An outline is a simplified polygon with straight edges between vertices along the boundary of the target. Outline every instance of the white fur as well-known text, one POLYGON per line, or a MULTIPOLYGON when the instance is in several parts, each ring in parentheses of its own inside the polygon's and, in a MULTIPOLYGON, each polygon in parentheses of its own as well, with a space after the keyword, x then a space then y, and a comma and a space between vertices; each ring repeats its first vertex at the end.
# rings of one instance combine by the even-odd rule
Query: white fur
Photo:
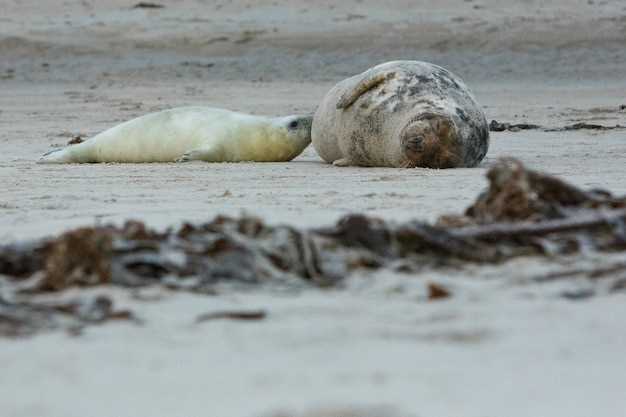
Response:
POLYGON ((135 162, 168 162, 197 159, 213 162, 266 161, 288 161, 299 155, 310 142, 310 126, 291 131, 287 126, 290 122, 300 118, 296 116, 273 118, 243 114, 222 109, 203 107, 182 107, 150 114, 128 121, 105 131, 79 144, 48 153, 40 159, 39 163, 135 162))

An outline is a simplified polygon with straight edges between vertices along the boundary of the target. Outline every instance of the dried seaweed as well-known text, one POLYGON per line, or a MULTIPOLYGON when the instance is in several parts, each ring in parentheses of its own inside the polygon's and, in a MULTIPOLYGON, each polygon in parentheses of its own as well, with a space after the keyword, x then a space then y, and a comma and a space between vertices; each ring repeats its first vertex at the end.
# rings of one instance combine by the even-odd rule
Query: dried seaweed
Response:
MULTIPOLYGON (((435 225, 414 221, 399 224, 357 214, 348 215, 331 227, 303 229, 287 226, 269 226, 259 219, 250 217, 219 217, 200 225, 184 224, 180 229, 158 233, 149 229, 141 222, 131 221, 121 227, 103 226, 79 228, 48 240, 0 246, 0 276, 13 285, 13 290, 23 296, 60 291, 68 288, 110 285, 133 288, 157 284, 176 290, 212 293, 219 282, 254 284, 274 282, 335 287, 354 270, 390 268, 401 263, 406 271, 472 262, 480 264, 501 262, 517 256, 552 256, 593 251, 626 251, 626 198, 617 198, 603 190, 582 190, 555 177, 527 169, 516 159, 501 159, 487 172, 489 186, 462 215, 442 216, 435 225), (16 284, 31 276, 35 283, 27 289, 16 284)), ((10 305, 5 299, 4 309, 32 312, 33 318, 41 315, 37 305, 10 305)), ((12 324, 13 316, 5 314, 4 322, 12 324)), ((626 286, 615 282, 616 291, 626 286)))
POLYGON ((537 254, 550 255, 574 253, 585 250, 626 250, 626 198, 617 198, 603 190, 582 190, 557 178, 527 169, 516 159, 504 158, 494 165, 487 174, 490 186, 461 216, 442 216, 437 225, 447 228, 455 238, 482 242, 498 249, 501 260, 520 255, 537 254))
POLYGON ((493 132, 501 132, 505 131, 516 132, 524 130, 541 130, 547 132, 558 132, 580 130, 599 130, 603 131, 608 130, 613 130, 626 129, 626 126, 617 124, 612 126, 601 125, 584 122, 580 122, 568 125, 557 127, 547 127, 530 123, 519 123, 499 122, 495 120, 492 120, 489 125, 489 130, 493 132))
POLYGON ((554 177, 527 169, 516 159, 501 159, 487 173, 490 185, 462 215, 444 216, 434 225, 416 221, 397 224, 357 214, 348 215, 331 227, 303 230, 287 226, 269 226, 259 219, 248 217, 236 218, 220 217, 201 225, 185 224, 178 230, 159 233, 149 230, 142 222, 128 222, 122 227, 111 226, 78 228, 46 241, 0 247, 0 273, 16 279, 41 270, 41 277, 35 291, 55 291, 67 288, 108 284, 131 287, 160 283, 174 289, 201 290, 221 281, 249 283, 298 279, 322 286, 335 285, 355 269, 379 269, 399 260, 414 260, 418 265, 430 260, 439 264, 451 261, 468 261, 480 263, 499 262, 518 255, 571 253, 577 251, 582 240, 594 250, 624 250, 626 246, 626 198, 617 198, 602 190, 582 190, 554 177))
POLYGON ((15 279, 26 278, 43 268, 44 257, 42 251, 45 244, 38 242, 31 242, 29 243, 19 243, 11 245, 0 246, 0 274, 9 276, 15 279))
POLYGON ((430 282, 432 283, 428 283, 427 290, 428 288, 428 299, 432 301, 436 300, 440 300, 448 298, 451 296, 451 292, 446 288, 438 284, 430 282))
POLYGON ((561 131, 584 130, 603 130, 601 131, 609 130, 613 130, 626 129, 626 126, 618 124, 610 126, 589 123, 583 122, 579 122, 573 124, 555 128, 544 128, 544 131, 550 132, 561 131))
POLYGON ((528 130, 532 130, 541 129, 541 126, 534 124, 521 123, 517 124, 510 123, 504 122, 502 123, 495 120, 492 120, 489 125, 489 130, 493 132, 512 131, 528 130))
POLYGON ((111 320, 129 320, 138 321, 129 310, 115 310, 111 298, 104 296, 98 296, 94 298, 80 301, 72 301, 49 303, 34 300, 10 302, 0 297, 0 337, 18 337, 29 336, 41 331, 64 328, 76 335, 84 326, 104 323, 111 320))
POLYGON ((488 172, 489 188, 479 196, 476 200, 466 211, 464 219, 457 216, 446 216, 450 220, 455 217, 457 224, 491 224, 499 222, 542 221, 575 217, 579 217, 586 212, 605 214, 602 210, 626 208, 626 198, 615 198, 606 190, 582 190, 555 177, 527 169, 517 160, 509 158, 502 158, 488 172))

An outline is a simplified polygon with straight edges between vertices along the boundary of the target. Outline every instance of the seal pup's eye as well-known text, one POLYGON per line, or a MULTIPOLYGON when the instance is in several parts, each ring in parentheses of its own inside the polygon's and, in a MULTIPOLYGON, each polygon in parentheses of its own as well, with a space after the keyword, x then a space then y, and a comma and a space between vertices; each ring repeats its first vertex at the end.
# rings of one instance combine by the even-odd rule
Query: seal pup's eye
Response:
POLYGON ((288 128, 293 129, 297 128, 298 126, 298 122, 297 120, 293 120, 295 121, 291 121, 288 125, 288 128))

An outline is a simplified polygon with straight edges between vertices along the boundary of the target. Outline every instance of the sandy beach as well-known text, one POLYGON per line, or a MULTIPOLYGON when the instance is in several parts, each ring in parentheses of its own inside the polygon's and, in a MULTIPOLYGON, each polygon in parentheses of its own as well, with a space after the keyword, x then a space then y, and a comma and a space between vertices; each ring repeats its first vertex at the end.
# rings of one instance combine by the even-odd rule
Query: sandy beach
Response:
MULTIPOLYGON (((622 1, 537 0, 351 1, 163 1, 163 8, 134 8, 130 1, 0 1, 0 238, 6 243, 54 235, 73 227, 138 219, 157 229, 208 220, 217 214, 258 216, 270 223, 310 227, 332 224, 345 214, 356 212, 396 221, 415 219, 433 221, 442 214, 462 212, 486 186, 485 171, 501 156, 514 156, 534 169, 553 174, 583 188, 599 188, 626 195, 626 129, 604 130, 492 132, 489 153, 479 168, 443 170, 334 167, 323 163, 311 147, 290 163, 36 165, 39 156, 77 136, 88 137, 118 123, 149 112, 184 105, 208 105, 256 114, 277 115, 313 112, 326 91, 338 81, 384 61, 416 58, 441 65, 462 76, 491 120, 559 127, 582 122, 626 126, 626 4, 622 1)), ((57 331, 17 340, 0 340, 0 413, 4 416, 217 416, 221 417, 546 416, 618 416, 626 407, 623 391, 626 373, 625 292, 609 294, 599 284, 580 279, 537 284, 532 278, 558 270, 624 263, 626 254, 589 254, 554 260, 520 258, 501 265, 438 270, 411 275, 383 271, 352 275, 342 289, 221 288, 217 295, 203 296, 150 289, 150 301, 138 301, 137 294, 114 288, 95 288, 82 292, 110 294, 121 305, 135 311, 144 324, 108 324, 87 329, 79 338, 57 331), (230 308, 261 308, 269 313, 263 321, 193 323, 198 314, 230 308), (425 285, 435 281, 451 289, 452 298, 429 303, 425 285), (593 288, 597 296, 575 301, 559 297, 564 291, 593 288)))

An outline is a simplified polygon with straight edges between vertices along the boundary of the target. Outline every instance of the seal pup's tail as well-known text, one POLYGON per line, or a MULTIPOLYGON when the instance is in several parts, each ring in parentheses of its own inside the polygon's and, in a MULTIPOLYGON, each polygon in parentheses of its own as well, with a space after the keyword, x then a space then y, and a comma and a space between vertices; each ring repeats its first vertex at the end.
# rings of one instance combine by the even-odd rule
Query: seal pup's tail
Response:
POLYGON ((52 164, 75 163, 81 163, 90 162, 92 161, 88 158, 89 152, 86 152, 90 149, 85 141, 82 143, 68 146, 64 148, 57 148, 45 153, 37 162, 39 164, 52 164))
POLYGON ((39 164, 57 164, 68 163, 72 162, 69 154, 66 148, 58 148, 45 153, 37 162, 39 164))
POLYGON ((428 113, 422 115, 417 119, 408 124, 400 133, 400 140, 405 159, 404 166, 409 167, 446 168, 459 167, 463 165, 462 148, 456 126, 451 118, 441 115, 428 113))

